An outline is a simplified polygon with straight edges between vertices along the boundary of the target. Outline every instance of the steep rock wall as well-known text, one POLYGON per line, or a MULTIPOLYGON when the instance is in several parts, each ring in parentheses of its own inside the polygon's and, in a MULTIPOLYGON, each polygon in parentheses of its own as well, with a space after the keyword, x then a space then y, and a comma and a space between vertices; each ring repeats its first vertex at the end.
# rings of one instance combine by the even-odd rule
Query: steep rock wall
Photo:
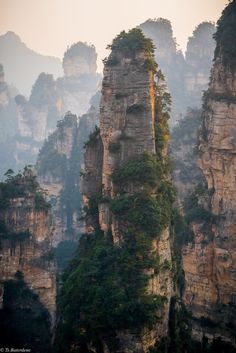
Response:
POLYGON ((233 53, 235 49, 225 36, 235 32, 235 24, 236 4, 234 0, 224 11, 222 17, 219 21, 216 36, 217 44, 213 69, 209 88, 205 95, 203 107, 204 111, 199 144, 200 155, 199 164, 207 184, 205 194, 200 197, 198 203, 208 210, 208 219, 193 220, 192 225, 194 236, 193 242, 189 243, 183 250, 183 262, 186 279, 186 285, 184 299, 187 306, 193 313, 195 319, 194 334, 198 340, 204 334, 211 338, 220 336, 225 340, 235 344, 235 326, 236 270, 236 214, 235 151, 235 142, 236 132, 235 128, 236 110, 236 88, 235 61, 233 53))
POLYGON ((49 206, 44 199, 44 197, 38 189, 37 183, 31 171, 26 170, 22 176, 19 175, 7 180, 6 184, 2 183, 1 188, 1 208, 0 215, 1 231, 0 238, 1 248, 0 253, 1 260, 0 281, 3 289, 1 294, 2 302, 2 306, 4 309, 4 288, 5 282, 14 279, 17 273, 21 273, 26 284, 33 292, 38 295, 39 299, 42 304, 50 314, 52 327, 55 323, 56 303, 56 275, 54 262, 50 256, 53 232, 52 225, 52 220, 49 206))

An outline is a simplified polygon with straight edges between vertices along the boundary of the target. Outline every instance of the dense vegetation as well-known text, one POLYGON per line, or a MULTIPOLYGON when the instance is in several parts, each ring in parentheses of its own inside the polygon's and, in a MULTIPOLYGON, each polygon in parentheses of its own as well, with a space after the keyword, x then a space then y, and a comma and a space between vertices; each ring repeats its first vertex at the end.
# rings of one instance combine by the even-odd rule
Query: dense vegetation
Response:
POLYGON ((10 169, 5 173, 6 181, 0 183, 0 210, 4 210, 8 208, 11 204, 11 200, 15 198, 26 198, 30 197, 33 198, 34 204, 35 209, 39 211, 42 210, 49 210, 50 206, 45 199, 45 194, 38 184, 36 176, 33 173, 30 167, 25 167, 23 173, 19 172, 18 174, 14 174, 14 172, 10 169))
POLYGON ((154 46, 152 41, 146 37, 144 35, 140 29, 136 28, 134 28, 127 32, 123 31, 114 39, 111 45, 108 45, 108 48, 112 50, 117 51, 124 53, 134 53, 139 51, 143 51, 152 55, 154 52, 155 47, 154 46))
POLYGON ((223 11, 221 16, 217 23, 217 30, 214 36, 217 44, 215 54, 215 59, 221 55, 225 64, 235 70, 236 62, 236 47, 235 43, 236 23, 236 4, 235 0, 232 0, 228 5, 223 11))

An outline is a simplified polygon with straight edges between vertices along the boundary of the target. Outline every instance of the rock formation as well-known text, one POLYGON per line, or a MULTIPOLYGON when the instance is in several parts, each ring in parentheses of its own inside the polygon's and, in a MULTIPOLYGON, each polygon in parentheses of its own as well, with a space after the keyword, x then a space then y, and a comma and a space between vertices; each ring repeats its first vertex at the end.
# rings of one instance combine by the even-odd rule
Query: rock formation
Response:
MULTIPOLYGON (((55 130, 57 125, 57 121, 68 111, 72 111, 80 117, 88 112, 90 105, 90 101, 97 91, 100 75, 96 73, 96 62, 97 56, 94 46, 90 46, 84 43, 79 42, 68 49, 64 56, 63 64, 64 72, 64 76, 55 81, 51 74, 41 73, 33 86, 29 99, 10 90, 8 85, 5 83, 3 69, 1 69, 0 86, 0 122, 1 126, 0 143, 3 142, 2 149, 7 154, 2 157, 2 167, 0 170, 2 176, 8 168, 18 170, 29 164, 34 165, 40 148, 42 147, 43 143, 55 130)), ((91 126, 94 126, 92 118, 91 126)))
POLYGON ((172 97, 172 105, 171 124, 174 125, 181 118, 185 115, 188 107, 196 108, 200 108, 201 102, 202 90, 206 90, 208 82, 215 44, 212 36, 214 32, 215 28, 213 24, 208 22, 201 23, 194 31, 193 36, 189 38, 186 54, 186 59, 180 50, 177 50, 177 44, 173 34, 172 27, 170 21, 162 18, 152 20, 150 19, 140 25, 140 27, 146 36, 151 38, 155 45, 155 58, 166 78, 168 88, 172 97))
POLYGON ((54 224, 54 235, 53 242, 55 246, 64 241, 77 241, 84 223, 80 221, 81 211, 80 180, 80 174, 83 168, 83 162, 84 144, 88 137, 98 122, 98 106, 97 99, 95 96, 91 101, 91 106, 88 112, 78 120, 76 116, 68 112, 63 119, 58 122, 56 131, 48 137, 40 151, 37 162, 36 168, 39 178, 39 182, 43 189, 47 190, 48 197, 51 200, 54 224))
POLYGON ((98 352, 146 352, 168 334, 168 321, 170 301, 172 293, 172 266, 171 245, 169 229, 171 206, 173 195, 166 164, 166 144, 168 140, 168 129, 166 124, 167 112, 162 111, 164 104, 162 87, 156 88, 154 77, 156 66, 153 57, 153 44, 137 28, 126 33, 122 31, 113 42, 111 46, 112 51, 105 64, 100 113, 100 130, 96 129, 86 144, 85 163, 83 177, 83 190, 86 214, 87 232, 81 239, 78 254, 65 278, 61 296, 61 307, 63 322, 58 331, 57 346, 59 352, 75 347, 79 350, 88 349, 98 352), (74 328, 69 342, 66 333, 70 326, 74 328))
POLYGON ((206 186, 198 187, 188 200, 188 210, 187 214, 191 223, 193 232, 193 240, 186 245, 183 250, 183 263, 186 279, 186 285, 184 297, 184 301, 193 314, 193 335, 198 341, 204 335, 211 339, 219 337, 235 346, 236 312, 236 198, 235 166, 236 162, 235 155, 235 142, 236 132, 235 128, 236 112, 236 50, 235 46, 236 2, 232 1, 225 9, 218 23, 216 35, 216 48, 213 68, 209 87, 204 97, 203 116, 199 145, 199 165, 206 181, 206 186))
POLYGON ((64 53, 63 64, 64 76, 56 81, 62 100, 62 113, 65 114, 69 110, 80 116, 88 111, 90 99, 97 91, 99 82, 101 78, 99 74, 96 73, 97 67, 97 55, 94 45, 90 46, 86 43, 79 42, 74 44, 64 53))
MULTIPOLYGON (((50 331, 44 333, 45 337, 41 337, 37 338, 39 333, 37 330, 48 330, 52 330, 55 323, 56 303, 56 276, 55 267, 51 252, 52 232, 52 222, 50 210, 50 206, 45 200, 44 195, 39 186, 31 170, 25 168, 23 174, 12 175, 12 171, 8 170, 6 182, 0 183, 0 255, 1 267, 0 271, 1 301, 0 315, 1 319, 1 333, 0 343, 8 346, 13 344, 24 344, 33 346, 37 345, 37 339, 44 341, 48 337, 46 345, 50 345, 50 331), (20 332, 24 332, 26 326, 29 329, 25 337, 20 337, 20 332), (33 326, 36 331, 34 332, 32 338, 30 333, 33 326), (13 299, 17 292, 19 297, 13 299), (25 322, 27 315, 29 321, 25 322)), ((43 352, 45 347, 41 349, 37 348, 37 351, 43 352)))
POLYGON ((26 46, 18 35, 11 31, 9 31, 0 37, 0 62, 4 65, 6 74, 6 78, 7 82, 14 85, 19 91, 19 92, 27 97, 30 95, 32 86, 35 81, 41 72, 51 73, 57 78, 62 75, 62 64, 60 59, 55 57, 42 55, 34 51, 26 46))
POLYGON ((172 110, 171 123, 174 124, 181 114, 185 114, 186 105, 184 101, 185 99, 183 95, 184 89, 184 76, 186 63, 183 55, 181 51, 177 50, 177 44, 175 39, 173 36, 173 32, 170 20, 160 18, 152 20, 150 19, 140 25, 140 27, 145 35, 153 40, 155 47, 155 59, 166 78, 167 85, 169 90, 172 97, 173 104, 172 105, 172 110))
POLYGON ((192 36, 188 39, 186 54, 186 66, 187 64, 184 80, 185 89, 187 96, 187 104, 193 108, 201 106, 201 100, 203 92, 207 89, 208 84, 210 75, 210 70, 212 66, 212 62, 214 54, 215 47, 215 43, 213 39, 213 35, 216 29, 214 24, 210 22, 203 22, 195 28, 192 36))

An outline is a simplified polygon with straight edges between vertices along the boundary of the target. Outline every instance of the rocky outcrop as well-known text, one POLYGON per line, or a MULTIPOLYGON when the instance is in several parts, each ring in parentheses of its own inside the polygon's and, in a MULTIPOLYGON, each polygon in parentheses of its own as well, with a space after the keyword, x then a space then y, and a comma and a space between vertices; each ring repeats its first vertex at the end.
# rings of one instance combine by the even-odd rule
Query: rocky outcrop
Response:
MULTIPOLYGON (((168 173, 163 175, 162 169, 166 154, 166 142, 168 138, 168 130, 166 124, 166 117, 161 110, 162 98, 157 96, 154 78, 156 67, 153 57, 153 46, 151 41, 145 37, 140 30, 134 29, 127 33, 123 32, 114 40, 111 46, 112 51, 105 63, 100 110, 100 130, 96 129, 86 144, 85 161, 83 177, 83 193, 86 209, 87 233, 80 241, 78 258, 74 260, 70 273, 64 283, 62 294, 62 316, 66 326, 75 328, 71 341, 67 342, 67 347, 78 345, 81 349, 87 347, 96 352, 146 352, 168 334, 168 321, 170 302, 172 291, 172 266, 171 245, 169 229, 169 212, 171 208, 171 197, 164 197, 163 190, 171 190, 168 173), (155 213, 165 199, 166 203, 165 216, 155 213), (73 298, 67 312, 63 311, 70 293, 73 298), (109 306, 102 299, 105 293, 109 293, 109 306), (91 281, 87 277, 87 273, 91 274, 91 281), (78 308, 77 312, 73 311, 74 305, 78 308), (73 295, 80 292, 79 297, 73 295)), ((62 351, 65 343, 60 334, 58 351, 62 351)))
POLYGON ((62 100, 62 113, 65 114, 69 110, 80 116, 88 111, 91 97, 97 92, 99 82, 101 79, 100 75, 96 73, 97 67, 97 55, 94 45, 90 46, 86 43, 79 42, 74 44, 64 53, 63 64, 64 76, 56 81, 62 100))
POLYGON ((234 42, 229 40, 235 32, 236 3, 234 0, 226 7, 218 24, 216 35, 216 49, 210 84, 204 98, 203 113, 203 119, 200 136, 199 147, 200 154, 199 165, 207 183, 207 187, 196 200, 196 207, 202 211, 197 218, 192 216, 191 222, 194 235, 193 241, 183 248, 183 262, 186 280, 184 300, 188 308, 192 311, 194 319, 193 331, 194 337, 200 340, 204 335, 210 338, 219 337, 235 346, 236 310, 235 300, 236 294, 236 213, 235 151, 235 141, 236 133, 235 129, 236 109, 236 76, 235 47, 234 42))
MULTIPOLYGON (((9 284, 19 279, 22 287, 23 281, 27 287, 27 293, 31 292, 38 296, 38 300, 42 308, 49 313, 51 325, 51 330, 55 323, 56 301, 56 278, 55 265, 52 259, 51 249, 52 237, 52 220, 50 210, 50 206, 45 200, 44 195, 39 186, 31 170, 25 169, 23 175, 12 176, 11 171, 8 172, 8 180, 0 185, 0 240, 1 246, 0 255, 1 267, 0 272, 1 294, 1 307, 3 311, 7 305, 9 290, 9 284)), ((29 300, 27 305, 19 302, 15 309, 11 308, 9 314, 26 307, 30 312, 32 300, 29 300)), ((22 327, 26 324, 22 322, 18 325, 22 327)), ((11 322, 9 327, 13 327, 15 323, 11 322)), ((0 309, 1 321, 3 320, 1 311, 0 309)))

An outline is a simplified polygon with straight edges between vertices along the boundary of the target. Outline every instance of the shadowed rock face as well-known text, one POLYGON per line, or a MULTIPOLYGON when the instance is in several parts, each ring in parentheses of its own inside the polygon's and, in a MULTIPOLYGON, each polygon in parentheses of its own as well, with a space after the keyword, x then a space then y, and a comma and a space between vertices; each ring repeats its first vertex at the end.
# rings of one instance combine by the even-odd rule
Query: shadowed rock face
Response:
MULTIPOLYGON (((30 170, 25 170, 23 174, 8 178, 6 183, 1 183, 0 238, 1 247, 0 252, 1 266, 0 273, 1 295, 1 323, 7 325, 17 332, 24 332, 24 327, 30 324, 20 319, 22 314, 24 318, 24 310, 28 310, 29 319, 32 319, 32 329, 34 326, 31 337, 24 337, 21 342, 27 342, 29 345, 31 338, 36 345, 35 337, 38 335, 37 330, 37 322, 42 329, 47 331, 53 328, 55 324, 56 302, 56 275, 54 262, 51 255, 52 229, 52 222, 49 204, 46 202, 34 176, 30 170), (19 295, 14 304, 12 297, 17 290, 19 295), (44 315, 45 321, 40 321, 40 315, 44 315), (25 297, 28 297, 28 303, 25 302, 25 297), (10 314, 6 315, 9 309, 10 314)), ((48 338, 45 335, 46 345, 50 344, 50 333, 44 333, 48 338)), ((5 331, 9 338, 9 333, 5 325, 5 331)), ((11 342, 5 342, 6 337, 0 341, 10 344, 11 342)), ((16 341, 21 338, 17 335, 16 341)))
POLYGON ((204 98, 202 127, 200 132, 199 149, 200 153, 199 166, 205 178, 207 185, 205 196, 205 208, 213 215, 210 220, 192 221, 192 226, 194 233, 194 241, 184 248, 183 255, 183 261, 186 278, 186 286, 184 298, 186 304, 193 313, 194 318, 196 319, 193 332, 196 338, 200 339, 203 332, 212 339, 214 335, 219 336, 235 345, 236 311, 235 301, 236 297, 236 184, 235 178, 236 172, 236 131, 235 127, 236 117, 236 76, 235 53, 232 48, 233 42, 221 41, 223 36, 227 34, 227 38, 231 38, 231 34, 235 32, 236 2, 234 1, 226 7, 218 24, 216 35, 217 44, 210 84, 204 98))

